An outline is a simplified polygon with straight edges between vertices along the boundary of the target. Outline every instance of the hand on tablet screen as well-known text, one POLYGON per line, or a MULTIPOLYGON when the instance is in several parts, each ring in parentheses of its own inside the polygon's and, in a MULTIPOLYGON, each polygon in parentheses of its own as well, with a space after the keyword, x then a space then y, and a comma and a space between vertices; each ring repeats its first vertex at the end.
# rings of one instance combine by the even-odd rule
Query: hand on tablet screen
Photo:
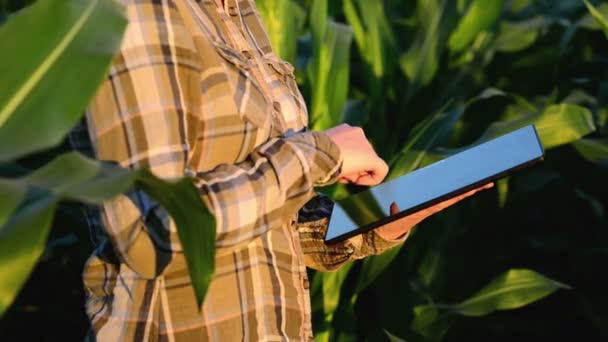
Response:
MULTIPOLYGON (((493 187, 494 183, 490 183, 458 196, 452 198, 425 209, 391 222, 377 229, 378 234, 383 238, 387 240, 393 240, 398 239, 406 234, 411 229, 425 219, 430 216, 464 199, 471 196, 480 191, 491 188, 493 187)), ((394 202, 390 208, 391 215, 397 214, 400 210, 394 202)))
POLYGON ((343 162, 339 182, 344 183, 348 183, 366 186, 371 186, 379 184, 385 177, 388 172, 388 166, 376 153, 372 146, 366 137, 363 130, 359 127, 354 127, 347 124, 342 124, 324 131, 334 142, 340 149, 343 162))

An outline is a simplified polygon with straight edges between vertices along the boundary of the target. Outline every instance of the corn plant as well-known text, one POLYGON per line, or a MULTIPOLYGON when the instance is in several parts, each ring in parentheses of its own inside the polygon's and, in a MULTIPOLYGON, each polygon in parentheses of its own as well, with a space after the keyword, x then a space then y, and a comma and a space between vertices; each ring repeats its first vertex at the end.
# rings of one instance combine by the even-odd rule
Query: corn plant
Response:
MULTIPOLYGON (((572 224, 581 229, 585 224, 572 220, 580 214, 572 209, 554 212, 547 203, 581 201, 582 210, 591 220, 587 227, 603 237, 596 241, 599 255, 606 261, 605 247, 605 210, 608 192, 601 180, 608 158, 606 139, 606 103, 608 96, 605 72, 592 73, 586 68, 599 67, 608 53, 605 40, 597 38, 606 27, 607 4, 573 1, 443 0, 395 1, 344 0, 335 2, 290 0, 291 6, 300 6, 308 12, 307 24, 301 33, 297 67, 308 69, 299 80, 311 107, 312 128, 324 129, 345 121, 362 126, 380 154, 391 163, 391 179, 528 124, 535 124, 547 153, 546 164, 499 181, 494 189, 435 216, 415 229, 404 246, 346 266, 334 273, 314 273, 311 290, 316 340, 433 340, 483 336, 499 328, 517 326, 517 314, 525 315, 527 308, 550 303, 552 299, 542 299, 559 289, 570 289, 552 296, 566 302, 569 296, 581 296, 586 304, 591 298, 578 291, 571 272, 553 268, 547 259, 554 254, 550 241, 566 239, 563 231, 551 235, 546 226, 572 224), (480 332, 467 334, 463 327, 480 325, 480 320, 492 323, 480 332), (501 310, 510 310, 504 321, 492 320, 501 310), (582 182, 587 172, 593 175, 596 183, 582 182), (523 227, 536 227, 537 234, 526 231, 523 227), (537 272, 549 273, 568 285, 537 272), (546 216, 534 219, 536 211, 546 216), (350 50, 350 59, 341 54, 350 50), (329 94, 325 89, 341 89, 329 94), (341 29, 327 33, 339 24, 341 29), (577 67, 568 65, 574 59, 577 67), (344 98, 343 87, 349 88, 344 98)), ((590 336, 608 336, 602 322, 605 308, 585 309, 590 336)), ((362 215, 377 215, 371 202, 350 203, 353 220, 362 215)), ((322 190, 337 199, 359 190, 345 185, 322 190)), ((588 250, 584 244, 562 249, 574 251, 588 250)), ((564 327, 544 332, 551 335, 564 327)), ((278 52, 287 49, 276 45, 278 52)))
POLYGON ((92 204, 99 204, 134 187, 145 191, 168 209, 178 226, 190 268, 197 299, 201 304, 213 271, 215 231, 214 220, 201 201, 198 193, 188 178, 171 181, 161 180, 146 170, 131 171, 89 159, 75 152, 70 152, 57 156, 47 164, 35 170, 20 167, 20 160, 35 153, 58 145, 81 117, 88 102, 101 82, 119 45, 126 22, 121 9, 116 3, 108 0, 80 1, 49 0, 38 2, 10 18, 0 29, 0 50, 5 52, 0 59, 0 185, 0 317, 4 314, 27 279, 44 250, 46 242, 57 207, 61 201, 74 201, 92 204))

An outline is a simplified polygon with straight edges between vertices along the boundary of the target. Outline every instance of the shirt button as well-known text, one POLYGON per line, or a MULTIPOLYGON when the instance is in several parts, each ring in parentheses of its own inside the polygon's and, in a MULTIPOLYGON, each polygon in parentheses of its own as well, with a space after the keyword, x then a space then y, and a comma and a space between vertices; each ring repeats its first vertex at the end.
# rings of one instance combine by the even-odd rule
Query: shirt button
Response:
POLYGON ((236 7, 237 6, 229 6, 228 9, 228 14, 231 16, 238 16, 238 11, 236 7))
POLYGON ((276 112, 281 113, 281 108, 282 110, 281 103, 277 101, 273 101, 273 107, 276 112))
POLYGON ((251 60, 253 57, 252 53, 248 50, 243 50, 245 51, 242 51, 243 56, 249 60, 251 60))
POLYGON ((184 170, 184 174, 189 177, 191 177, 191 178, 196 176, 198 174, 195 171, 189 168, 187 168, 184 170))

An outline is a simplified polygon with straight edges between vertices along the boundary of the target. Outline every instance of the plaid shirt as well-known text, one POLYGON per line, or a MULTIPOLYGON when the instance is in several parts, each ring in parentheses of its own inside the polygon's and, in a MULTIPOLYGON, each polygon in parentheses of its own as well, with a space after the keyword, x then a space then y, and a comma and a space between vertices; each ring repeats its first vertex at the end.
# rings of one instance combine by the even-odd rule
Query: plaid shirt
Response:
POLYGON ((223 10, 212 0, 185 0, 187 14, 173 1, 123 0, 129 22, 122 45, 104 82, 88 108, 84 130, 88 137, 73 135, 74 141, 83 151, 91 147, 97 159, 114 161, 127 168, 148 168, 158 176, 166 178, 191 175, 204 202, 216 216, 216 275, 209 288, 201 312, 197 307, 188 272, 174 223, 164 210, 139 191, 128 193, 104 204, 101 211, 103 231, 99 232, 99 247, 85 265, 84 280, 87 293, 87 309, 96 339, 104 341, 147 340, 312 340, 309 293, 306 266, 321 270, 335 270, 347 261, 379 253, 401 242, 384 240, 373 231, 336 245, 326 246, 323 240, 332 201, 315 195, 314 187, 334 182, 339 171, 340 157, 338 148, 324 133, 303 131, 308 124, 306 106, 295 82, 292 66, 278 58, 273 52, 253 0, 226 0, 223 10))

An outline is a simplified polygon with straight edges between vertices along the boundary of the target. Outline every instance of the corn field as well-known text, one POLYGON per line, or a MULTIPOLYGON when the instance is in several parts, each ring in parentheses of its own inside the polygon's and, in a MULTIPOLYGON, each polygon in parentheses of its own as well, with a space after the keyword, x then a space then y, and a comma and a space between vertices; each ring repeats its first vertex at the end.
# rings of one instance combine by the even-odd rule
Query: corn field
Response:
MULTIPOLYGON (((307 102, 311 129, 323 130, 344 122, 362 127, 376 149, 391 167, 388 179, 400 176, 472 146, 529 124, 535 124, 547 155, 543 163, 497 182, 496 186, 432 217, 417 226, 403 246, 328 273, 310 271, 313 324, 317 341, 496 341, 543 340, 608 341, 608 272, 603 267, 608 257, 608 1, 563 0, 256 0, 276 53, 295 66, 297 82, 307 102)), ((122 175, 123 185, 91 195, 68 191, 53 199, 46 238, 35 242, 39 257, 28 261, 15 284, 0 284, 0 340, 81 340, 88 327, 84 312, 80 271, 92 248, 80 202, 98 202, 131 186, 149 189, 151 184, 187 194, 187 187, 171 187, 144 173, 122 175)), ((10 185, 15 181, 40 186, 28 172, 56 163, 61 170, 69 163, 57 156, 68 151, 60 131, 55 142, 37 146, 22 143, 2 125, 10 84, 1 80, 23 57, 4 53, 0 58, 0 197, 0 262, 0 278, 13 276, 2 265, 20 254, 12 242, 33 239, 39 231, 14 234, 19 210, 27 209, 29 197, 21 204, 3 200, 10 194, 26 194, 10 185)), ((0 1, 0 48, 6 48, 1 37, 28 33, 27 29, 2 30, 17 10, 33 1, 0 1)), ((337 185, 319 190, 337 200, 362 189, 351 186, 337 185)), ((366 203, 352 203, 352 209, 373 216, 366 203)), ((67 160, 74 165, 94 165, 70 155, 67 160)), ((78 187, 98 180, 84 174, 78 187)), ((94 92, 76 89, 85 102, 94 92)), ((18 107, 13 116, 5 118, 7 127, 20 113, 18 107)), ((199 283, 201 297, 207 284, 199 283)), ((42 18, 50 23, 62 18, 42 18)), ((120 28, 109 40, 120 37, 120 28)), ((96 68, 102 71, 109 58, 96 68)), ((74 122, 66 119, 66 129, 74 122)))

